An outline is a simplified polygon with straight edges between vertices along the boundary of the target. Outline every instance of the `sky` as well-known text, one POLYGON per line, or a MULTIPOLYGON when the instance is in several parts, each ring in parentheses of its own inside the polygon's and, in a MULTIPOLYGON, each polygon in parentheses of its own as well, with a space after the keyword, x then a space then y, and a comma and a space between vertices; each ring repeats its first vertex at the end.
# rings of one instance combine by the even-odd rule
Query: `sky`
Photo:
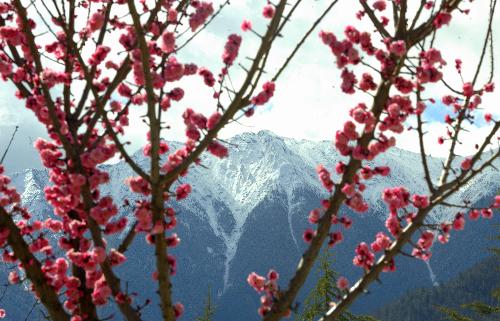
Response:
MULTIPOLYGON (((269 130, 281 136, 315 141, 332 139, 335 133, 349 117, 348 110, 360 102, 368 102, 370 97, 360 95, 344 95, 340 90, 339 70, 335 66, 334 58, 329 49, 321 43, 318 34, 320 30, 327 30, 341 36, 346 25, 355 25, 358 29, 371 31, 373 27, 367 23, 361 23, 354 17, 359 8, 358 1, 341 0, 312 34, 277 83, 275 95, 267 106, 257 108, 255 116, 230 125, 222 131, 221 137, 225 138, 247 131, 269 130)), ((256 31, 264 33, 266 20, 262 18, 261 11, 266 0, 232 0, 230 6, 225 7, 213 23, 185 48, 178 58, 183 62, 195 62, 216 72, 222 67, 221 56, 227 36, 233 32, 244 36, 238 62, 249 64, 245 57, 253 56, 258 45, 258 38, 250 33, 243 33, 240 29, 241 22, 245 19, 251 20, 256 31)), ((449 62, 444 71, 447 82, 456 87, 461 88, 461 79, 454 70, 454 59, 459 58, 464 61, 463 72, 464 79, 470 79, 477 61, 485 32, 487 12, 489 1, 477 0, 470 4, 466 1, 464 7, 472 9, 469 15, 459 14, 455 15, 450 25, 441 30, 437 37, 435 47, 440 48, 445 59, 449 62)), ((31 167, 41 167, 32 145, 35 138, 47 136, 45 130, 36 120, 33 114, 24 108, 22 103, 14 98, 15 89, 9 84, 3 82, 0 88, 0 153, 2 153, 16 125, 20 127, 6 161, 7 169, 12 172, 31 167)), ((325 0, 304 0, 272 49, 264 79, 273 75, 315 19, 330 2, 325 0)), ((211 93, 206 87, 200 85, 200 79, 191 77, 179 83, 186 88, 186 98, 170 110, 165 120, 173 126, 165 135, 168 140, 185 140, 181 116, 186 106, 209 115, 216 108, 211 93)), ((428 107, 424 117, 427 122, 426 129, 429 133, 426 137, 427 149, 432 156, 444 157, 446 149, 436 143, 438 136, 444 135, 446 131, 442 120, 448 111, 440 102, 428 107)), ((130 141, 129 150, 134 152, 144 143, 146 130, 139 117, 145 113, 143 109, 137 108, 131 111, 131 125, 124 140, 130 141)), ((473 146, 489 129, 480 121, 481 127, 469 125, 458 150, 460 155, 470 155, 473 151, 473 146)), ((416 152, 418 148, 416 133, 412 131, 398 136, 397 147, 416 152)), ((500 115, 495 94, 483 97, 485 112, 491 112, 497 119, 500 115)), ((234 85, 241 82, 245 72, 235 65, 230 72, 234 85)), ((439 100, 444 91, 443 87, 436 86, 428 91, 428 95, 439 100)), ((494 28, 499 25, 500 18, 497 12, 494 22, 494 28)), ((496 40, 494 50, 499 53, 499 44, 496 40)), ((214 0, 214 8, 224 1, 214 0)), ((495 62, 495 69, 500 70, 498 58, 495 62)))

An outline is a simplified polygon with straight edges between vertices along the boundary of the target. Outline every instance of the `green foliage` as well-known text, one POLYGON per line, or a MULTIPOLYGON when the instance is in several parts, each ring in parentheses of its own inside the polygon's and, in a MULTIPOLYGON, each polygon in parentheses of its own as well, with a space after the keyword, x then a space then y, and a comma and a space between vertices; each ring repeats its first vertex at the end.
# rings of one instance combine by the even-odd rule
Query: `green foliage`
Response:
POLYGON ((371 316, 365 315, 353 315, 352 313, 348 312, 346 312, 342 317, 342 318, 338 320, 349 321, 379 321, 379 320, 371 316))
POLYGON ((456 321, 475 321, 472 319, 467 317, 460 314, 455 310, 450 308, 440 306, 436 308, 444 314, 445 314, 447 319, 449 320, 456 321))
POLYGON ((492 293, 492 297, 496 298, 500 303, 500 288, 495 289, 492 293))
POLYGON ((336 286, 336 282, 338 275, 330 266, 330 254, 326 251, 319 263, 318 274, 320 276, 314 288, 307 297, 304 302, 304 308, 302 314, 296 317, 296 321, 312 321, 316 319, 329 309, 330 305, 328 305, 340 296, 341 292, 336 286))
MULTIPOLYGON (((496 320, 500 319, 500 288, 497 288, 492 291, 492 297, 496 299, 495 304, 488 304, 483 302, 477 301, 470 303, 462 304, 461 306, 462 310, 470 311, 474 312, 476 317, 481 317, 482 320, 487 319, 488 321, 490 316, 494 318, 491 320, 496 320)), ((469 318, 462 314, 457 310, 449 308, 439 307, 437 308, 445 314, 448 320, 457 321, 475 321, 469 318)), ((494 248, 489 250, 494 253, 498 257, 500 257, 500 248, 494 248)), ((497 270, 497 274, 500 266, 497 260, 493 270, 497 270)), ((497 235, 497 240, 500 240, 500 235, 497 235)))
MULTIPOLYGON (((304 307, 302 313, 295 316, 295 321, 315 321, 330 309, 330 303, 338 300, 342 296, 342 291, 338 288, 336 284, 338 277, 338 273, 334 271, 331 265, 331 256, 327 249, 319 261, 318 274, 319 278, 315 286, 306 298, 304 302, 304 307)), ((374 318, 369 316, 356 316, 346 311, 337 321, 378 321, 374 318)))
POLYGON ((500 306, 495 306, 487 304, 480 302, 472 302, 474 303, 462 304, 461 309, 475 312, 475 319, 471 319, 460 312, 456 309, 449 308, 443 307, 437 307, 438 310, 442 312, 445 316, 445 320, 458 321, 476 321, 477 317, 481 316, 481 320, 498 320, 500 312, 500 306), (489 316, 493 317, 493 319, 487 317, 489 316))
POLYGON ((202 316, 197 317, 195 320, 198 321, 212 321, 212 319, 215 313, 215 306, 213 305, 211 292, 211 288, 209 285, 204 310, 202 316))
POLYGON ((493 306, 480 302, 472 302, 474 303, 467 304, 463 304, 462 307, 463 308, 472 310, 480 314, 485 315, 489 315, 493 314, 500 313, 500 306, 493 306))
POLYGON ((475 321, 482 320, 499 320, 498 315, 482 316, 478 317, 476 313, 470 310, 460 311, 461 305, 479 301, 487 305, 498 306, 499 301, 490 295, 494 293, 500 294, 497 288, 500 283, 500 274, 496 268, 500 262, 499 258, 493 256, 486 259, 461 273, 455 278, 444 283, 437 287, 417 289, 404 295, 397 300, 385 306, 372 314, 383 321, 430 321, 445 320, 445 317, 453 321, 457 320, 445 314, 446 309, 451 310, 475 321), (436 306, 443 306, 445 310, 441 309, 437 310, 436 306))

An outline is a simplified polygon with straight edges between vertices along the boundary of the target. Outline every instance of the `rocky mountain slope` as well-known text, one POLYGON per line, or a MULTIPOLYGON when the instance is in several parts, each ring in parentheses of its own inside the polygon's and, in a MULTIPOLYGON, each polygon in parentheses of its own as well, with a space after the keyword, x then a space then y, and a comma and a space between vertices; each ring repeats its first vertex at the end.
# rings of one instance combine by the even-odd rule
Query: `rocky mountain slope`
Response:
MULTIPOLYGON (((182 239, 181 243, 174 251, 178 259, 178 274, 174 277, 175 299, 183 302, 187 310, 183 320, 192 320, 201 310, 209 284, 216 295, 217 314, 215 320, 221 321, 238 320, 257 320, 258 297, 245 281, 248 272, 266 273, 270 267, 279 269, 284 287, 305 248, 301 236, 307 225, 307 213, 319 205, 320 199, 327 196, 317 179, 315 168, 320 162, 330 169, 341 158, 332 147, 331 142, 315 142, 283 138, 266 131, 257 133, 247 133, 231 138, 230 156, 222 161, 209 156, 203 159, 204 167, 192 168, 186 180, 193 185, 193 192, 186 200, 174 205, 179 214, 179 224, 176 231, 182 239)), ((430 265, 405 257, 396 261, 398 272, 382 276, 383 287, 377 285, 354 307, 354 311, 367 312, 407 291, 423 284, 431 284, 451 277, 487 256, 488 236, 495 233, 490 221, 468 223, 464 232, 453 234, 451 244, 444 246, 436 245, 430 265)), ((382 229, 387 210, 380 198, 383 188, 405 185, 414 193, 426 193, 419 155, 394 148, 377 159, 376 164, 390 166, 392 170, 388 178, 370 180, 365 196, 371 205, 369 212, 362 215, 350 213, 355 222, 353 227, 346 235, 346 240, 333 250, 338 271, 353 280, 362 272, 352 266, 355 245, 362 240, 371 242, 376 232, 382 229)), ((154 269, 152 250, 140 236, 128 253, 128 262, 118 270, 120 275, 129 280, 128 289, 140 293, 139 301, 155 297, 155 286, 149 277, 154 269)), ((14 183, 22 194, 23 203, 42 218, 52 214, 44 199, 43 189, 48 183, 48 174, 42 170, 27 170, 13 176, 14 183)), ((481 175, 455 196, 455 200, 467 199, 473 203, 487 204, 500 186, 500 173, 491 169, 481 175)), ((132 172, 124 162, 106 166, 112 181, 103 189, 103 193, 112 195, 117 200, 134 199, 124 181, 132 172)), ((435 222, 453 218, 456 212, 447 208, 438 208, 431 215, 435 222)), ((144 312, 145 320, 156 320, 159 315, 155 300, 144 312)), ((430 169, 434 177, 439 177, 442 159, 429 159, 430 169)), ((26 298, 20 291, 8 288, 15 293, 1 304, 8 310, 13 297, 26 298)), ((139 151, 133 157, 146 167, 147 161, 139 151)), ((32 299, 16 299, 13 310, 19 309, 19 301, 31 305, 32 299)), ((125 210, 121 215, 133 215, 125 210)))

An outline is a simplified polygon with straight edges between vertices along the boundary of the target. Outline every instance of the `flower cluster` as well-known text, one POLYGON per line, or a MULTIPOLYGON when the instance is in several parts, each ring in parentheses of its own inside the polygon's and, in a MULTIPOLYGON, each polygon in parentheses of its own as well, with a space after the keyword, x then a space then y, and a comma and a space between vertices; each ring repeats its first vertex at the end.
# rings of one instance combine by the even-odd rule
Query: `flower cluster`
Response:
POLYGON ((421 235, 417 243, 417 247, 413 249, 412 255, 423 260, 429 260, 432 254, 430 251, 430 249, 433 243, 435 236, 433 232, 429 231, 424 231, 421 235))
POLYGON ((360 267, 364 268, 365 270, 369 270, 373 265, 375 261, 375 256, 366 243, 362 242, 357 247, 355 251, 356 255, 354 259, 353 260, 353 264, 360 267))
POLYGON ((387 203, 392 213, 398 209, 403 208, 409 205, 410 198, 410 194, 405 187, 396 187, 394 188, 386 188, 383 192, 382 199, 387 203))
POLYGON ((334 185, 334 183, 331 178, 329 171, 322 165, 318 165, 316 170, 319 178, 322 184, 327 191, 331 193, 333 189, 334 185))
POLYGON ((222 56, 224 64, 228 66, 231 66, 236 58, 238 54, 238 53, 242 40, 241 36, 235 34, 231 34, 228 38, 224 48, 224 51, 222 56))
POLYGON ((195 9, 195 12, 190 16, 189 21, 189 26, 193 32, 197 30, 200 26, 204 24, 207 20, 214 12, 213 6, 211 2, 197 1, 192 1, 191 4, 195 9))
MULTIPOLYGON (((271 309, 275 300, 279 297, 279 288, 278 284, 279 274, 274 270, 270 270, 267 275, 267 278, 259 275, 254 272, 250 273, 247 279, 248 284, 256 291, 263 294, 260 299, 261 305, 258 310, 259 316, 265 316, 271 309)), ((290 315, 292 311, 288 310, 286 316, 290 315)))
POLYGON ((255 105, 263 105, 265 104, 273 97, 275 89, 275 85, 274 82, 265 82, 262 87, 262 91, 251 99, 251 102, 255 105))
POLYGON ((429 49, 420 53, 421 62, 419 67, 417 69, 417 78, 420 84, 424 84, 429 82, 433 83, 437 82, 442 79, 442 73, 437 68, 446 64, 446 63, 442 58, 440 51, 434 48, 429 49))
POLYGON ((166 53, 170 53, 175 51, 175 36, 174 32, 166 31, 162 34, 161 38, 162 42, 160 47, 162 51, 166 53))

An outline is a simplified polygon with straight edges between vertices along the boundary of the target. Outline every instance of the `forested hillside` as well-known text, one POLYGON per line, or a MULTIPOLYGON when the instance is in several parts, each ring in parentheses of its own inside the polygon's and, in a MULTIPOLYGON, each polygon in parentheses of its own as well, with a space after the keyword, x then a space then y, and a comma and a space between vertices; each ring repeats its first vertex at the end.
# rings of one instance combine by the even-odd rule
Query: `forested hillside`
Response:
MULTIPOLYGON (((403 296, 396 301, 385 306, 372 314, 382 321, 423 321, 446 320, 445 315, 435 307, 442 306, 454 308, 458 308, 461 304, 479 301, 487 304, 498 305, 499 301, 492 296, 492 292, 496 289, 500 288, 500 275, 499 271, 500 263, 500 258, 497 256, 493 256, 475 265, 471 268, 463 272, 455 278, 436 287, 418 289, 403 296)), ((495 314, 488 317, 480 317, 472 313, 460 309, 460 312, 473 318, 473 320, 500 320, 500 314, 495 314)))

